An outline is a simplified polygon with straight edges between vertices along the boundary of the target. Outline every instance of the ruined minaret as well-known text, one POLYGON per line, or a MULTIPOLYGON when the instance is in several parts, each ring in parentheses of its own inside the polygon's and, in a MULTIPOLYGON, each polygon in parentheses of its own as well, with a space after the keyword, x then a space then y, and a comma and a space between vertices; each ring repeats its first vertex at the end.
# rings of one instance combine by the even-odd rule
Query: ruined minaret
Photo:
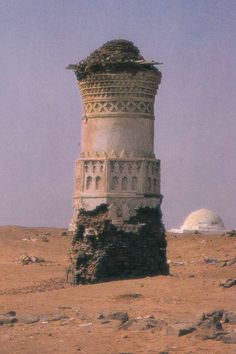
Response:
POLYGON ((76 162, 76 185, 73 200, 73 215, 70 229, 75 231, 74 244, 74 258, 77 282, 82 281, 96 281, 110 277, 117 277, 126 275, 148 273, 162 273, 167 271, 165 252, 166 247, 164 229, 161 222, 161 215, 160 206, 162 198, 160 191, 160 160, 156 159, 154 152, 154 101, 161 79, 161 74, 153 62, 147 62, 140 54, 139 50, 131 42, 123 40, 114 40, 107 43, 78 64, 67 66, 75 72, 82 99, 83 107, 81 134, 81 152, 80 157, 76 162), (149 224, 150 240, 144 235, 142 243, 146 239, 146 243, 138 246, 132 245, 134 253, 142 253, 142 247, 153 247, 158 239, 156 255, 153 260, 157 265, 148 272, 148 267, 133 265, 125 258, 133 256, 128 252, 126 257, 121 256, 120 246, 113 244, 115 238, 119 244, 125 238, 134 240, 144 234, 145 228, 149 224), (125 271, 103 270, 107 267, 105 259, 110 257, 108 252, 99 245, 90 247, 89 244, 103 240, 105 234, 109 249, 109 236, 112 240, 113 264, 117 256, 116 268, 121 258, 130 264, 125 271), (101 268, 101 264, 86 255, 86 250, 89 246, 89 253, 99 253, 101 259, 103 272, 95 270, 101 268), (89 264, 90 268, 94 270, 88 274, 89 264), (81 264, 77 258, 80 253, 81 264), (91 266, 95 261, 96 265, 91 266))

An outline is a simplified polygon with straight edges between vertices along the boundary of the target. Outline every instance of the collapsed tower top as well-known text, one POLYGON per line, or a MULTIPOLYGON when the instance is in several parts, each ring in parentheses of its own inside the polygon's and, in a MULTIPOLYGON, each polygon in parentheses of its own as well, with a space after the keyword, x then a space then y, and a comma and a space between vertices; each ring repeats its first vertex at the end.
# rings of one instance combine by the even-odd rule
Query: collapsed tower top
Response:
POLYGON ((78 80, 82 80, 96 73, 111 73, 122 72, 135 73, 141 71, 147 71, 147 70, 155 72, 161 80, 161 72, 154 65, 159 65, 163 63, 152 61, 146 61, 140 53, 139 49, 130 41, 122 39, 108 41, 93 52, 86 58, 77 64, 72 64, 68 65, 67 69, 75 71, 78 80))

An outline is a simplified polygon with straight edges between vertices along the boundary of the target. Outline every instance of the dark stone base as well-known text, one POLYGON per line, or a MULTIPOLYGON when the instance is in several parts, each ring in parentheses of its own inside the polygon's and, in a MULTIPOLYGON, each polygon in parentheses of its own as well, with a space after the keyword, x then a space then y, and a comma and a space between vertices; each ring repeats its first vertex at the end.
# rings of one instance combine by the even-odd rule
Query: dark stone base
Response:
POLYGON ((159 205, 156 209, 150 208, 141 208, 137 210, 137 215, 129 220, 127 224, 131 225, 144 224, 140 227, 138 232, 126 232, 119 230, 107 219, 108 215, 108 210, 107 205, 101 205, 92 211, 87 211, 81 210, 79 214, 77 226, 73 239, 73 248, 71 254, 71 259, 73 271, 73 281, 75 284, 100 282, 115 279, 121 279, 138 277, 150 275, 165 274, 169 274, 169 269, 166 258, 166 246, 167 246, 164 227, 161 220, 162 216, 159 205))

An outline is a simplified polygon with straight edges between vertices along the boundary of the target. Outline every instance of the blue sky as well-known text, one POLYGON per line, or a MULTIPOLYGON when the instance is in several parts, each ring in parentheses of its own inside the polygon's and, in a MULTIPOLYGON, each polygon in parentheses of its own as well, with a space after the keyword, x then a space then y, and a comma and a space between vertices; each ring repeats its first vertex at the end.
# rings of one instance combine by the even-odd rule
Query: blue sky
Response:
POLYGON ((155 105, 155 154, 162 162, 162 184, 164 221, 168 228, 179 226, 189 212, 203 207, 211 209, 220 215, 228 228, 236 227, 235 211, 236 203, 236 115, 236 67, 236 1, 200 0, 149 0, 145 1, 133 0, 76 0, 18 1, 2 0, 0 4, 0 66, 1 70, 0 95, 0 224, 15 224, 37 226, 67 226, 71 215, 71 199, 74 177, 74 162, 79 154, 81 103, 73 74, 65 70, 66 65, 80 60, 108 40, 120 38, 132 40, 146 58, 165 62, 161 68, 163 78, 155 105))

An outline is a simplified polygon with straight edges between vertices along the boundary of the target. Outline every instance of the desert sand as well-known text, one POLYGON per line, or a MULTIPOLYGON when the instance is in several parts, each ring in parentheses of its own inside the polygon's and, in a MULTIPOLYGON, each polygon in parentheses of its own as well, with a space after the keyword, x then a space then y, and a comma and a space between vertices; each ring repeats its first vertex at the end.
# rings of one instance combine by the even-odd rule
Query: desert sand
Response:
MULTIPOLYGON (((51 353, 71 354, 75 353, 92 354, 102 354, 141 353, 148 354, 169 353, 236 353, 236 346, 233 342, 236 335, 236 319, 228 322, 220 319, 223 329, 216 329, 209 325, 195 324, 203 314, 219 310, 232 313, 236 311, 236 287, 224 288, 219 284, 227 279, 236 277, 236 265, 227 263, 235 257, 236 245, 236 238, 228 235, 194 235, 168 234, 168 258, 170 266, 170 275, 113 281, 99 284, 74 286, 65 283, 65 268, 67 264, 72 235, 65 230, 49 228, 29 228, 8 226, 0 229, 0 353, 42 354, 51 353), (22 255, 33 256, 33 262, 25 265, 20 262, 22 255), (193 332, 180 336, 179 328, 194 328, 193 332), (114 312, 126 312, 129 318, 129 322, 124 322, 126 314, 119 314, 114 316, 114 312), (121 319, 111 319, 117 316, 121 319)), ((210 323, 209 317, 204 323, 210 323)))

